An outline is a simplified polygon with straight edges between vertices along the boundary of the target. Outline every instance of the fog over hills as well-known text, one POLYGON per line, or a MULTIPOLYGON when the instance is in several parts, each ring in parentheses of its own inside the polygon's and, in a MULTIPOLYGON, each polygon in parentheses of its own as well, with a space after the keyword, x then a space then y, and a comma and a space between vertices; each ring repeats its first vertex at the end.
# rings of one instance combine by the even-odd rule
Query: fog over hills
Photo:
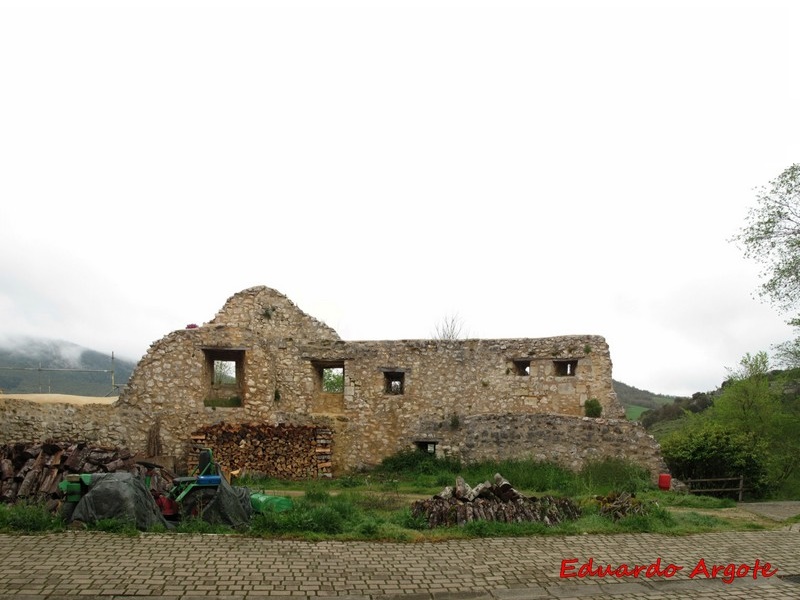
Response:
POLYGON ((127 382, 135 366, 133 362, 116 358, 112 361, 111 355, 98 352, 67 341, 26 336, 0 336, 0 389, 5 393, 55 393, 94 396, 118 395, 118 390, 112 386, 112 368, 114 386, 122 386, 127 382))
MULTIPOLYGON (((92 396, 118 395, 118 390, 112 389, 110 369, 114 368, 114 385, 121 386, 127 382, 136 364, 131 361, 115 358, 112 365, 111 356, 81 346, 68 341, 26 336, 0 336, 0 389, 5 393, 59 393, 92 396), (83 371, 61 371, 57 369, 80 369, 83 371)), ((635 405, 652 408, 671 403, 674 398, 631 387, 615 380, 613 384, 621 403, 626 406, 635 405)))

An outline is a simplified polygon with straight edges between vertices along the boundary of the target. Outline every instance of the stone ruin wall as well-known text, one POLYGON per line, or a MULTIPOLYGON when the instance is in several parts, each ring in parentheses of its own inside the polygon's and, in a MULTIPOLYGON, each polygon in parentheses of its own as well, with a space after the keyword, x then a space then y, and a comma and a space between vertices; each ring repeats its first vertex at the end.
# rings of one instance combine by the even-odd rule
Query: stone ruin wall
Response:
POLYGON ((645 468, 653 474, 668 472, 657 442, 639 423, 620 419, 592 418, 545 414, 491 414, 465 417, 454 427, 447 423, 436 422, 420 423, 420 431, 429 431, 429 439, 438 439, 436 454, 443 456, 457 456, 467 462, 495 459, 533 459, 537 461, 552 461, 574 470, 580 470, 588 463, 610 457, 632 461, 645 468))
POLYGON ((382 458, 425 438, 429 434, 419 428, 419 418, 445 423, 471 415, 543 413, 582 416, 586 399, 597 398, 603 406, 603 415, 621 418, 624 414, 611 385, 611 364, 606 341, 600 336, 566 336, 555 338, 512 340, 470 340, 445 342, 429 340, 319 344, 304 348, 307 361, 342 361, 344 365, 345 389, 338 399, 322 394, 314 397, 326 414, 338 418, 338 457, 351 467, 366 467, 377 463, 382 458), (387 373, 403 373, 402 394, 386 393, 387 373), (573 362, 578 365, 573 376, 558 376, 553 360, 573 362), (519 363, 529 364, 530 375, 519 374, 519 363))
POLYGON ((499 340, 343 342, 334 330, 299 310, 288 298, 266 287, 248 289, 230 298, 211 322, 200 327, 172 332, 153 344, 139 363, 126 390, 114 406, 13 405, 0 404, 0 442, 63 437, 109 445, 122 445, 144 454, 149 430, 157 419, 160 423, 160 441, 165 453, 177 456, 184 465, 191 448, 191 433, 204 426, 222 423, 267 423, 330 428, 333 432, 333 474, 377 464, 383 457, 423 441, 436 441, 437 452, 460 455, 466 460, 515 456, 544 456, 571 467, 596 456, 651 456, 658 448, 641 426, 618 420, 624 413, 612 389, 610 355, 605 340, 598 336, 569 336, 539 339, 499 340), (230 408, 208 406, 203 402, 210 390, 210 358, 222 350, 238 357, 237 376, 241 407, 230 408), (324 393, 321 388, 321 367, 343 364, 346 385, 342 394, 324 393), (583 403, 596 397, 603 405, 603 419, 583 419, 583 403), (403 373, 403 394, 387 394, 386 373, 403 373), (571 375, 558 374, 556 362, 573 364, 571 375), (504 443, 506 434, 514 443, 504 443))

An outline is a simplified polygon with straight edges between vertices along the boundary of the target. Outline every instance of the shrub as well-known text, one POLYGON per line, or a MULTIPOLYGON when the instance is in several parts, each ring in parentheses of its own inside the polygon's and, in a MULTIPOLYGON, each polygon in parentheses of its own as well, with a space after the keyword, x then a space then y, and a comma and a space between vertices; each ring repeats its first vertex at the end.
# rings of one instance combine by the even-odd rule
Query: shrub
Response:
POLYGON ((661 443, 663 456, 674 476, 679 479, 719 478, 744 476, 746 485, 754 495, 762 495, 767 489, 767 450, 764 442, 747 433, 739 432, 712 424, 706 424, 700 427, 676 432, 664 438, 661 443))
POLYGON ((599 418, 602 413, 602 406, 598 400, 593 397, 585 402, 584 406, 585 416, 593 418, 599 418))

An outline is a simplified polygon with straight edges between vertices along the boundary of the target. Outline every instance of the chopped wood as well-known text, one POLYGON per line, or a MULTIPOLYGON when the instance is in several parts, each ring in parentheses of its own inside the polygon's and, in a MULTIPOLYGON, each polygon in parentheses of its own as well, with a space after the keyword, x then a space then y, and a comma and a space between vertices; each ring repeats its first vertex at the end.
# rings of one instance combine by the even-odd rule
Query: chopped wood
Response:
POLYGON ((525 497, 512 487, 506 479, 497 473, 494 484, 487 481, 472 488, 461 478, 457 478, 455 487, 447 487, 431 499, 414 502, 411 509, 413 517, 423 517, 430 528, 457 525, 462 526, 473 521, 528 522, 540 522, 550 526, 568 519, 576 519, 581 515, 578 507, 570 498, 556 498, 549 496, 534 498, 525 497))
MULTIPOLYGON (((144 473, 144 467, 137 467, 129 450, 125 448, 107 448, 69 441, 55 441, 51 440, 43 444, 35 443, 19 443, 8 445, 0 445, 0 502, 12 503, 20 499, 48 502, 62 496, 57 486, 69 473, 86 473, 123 471, 144 473)), ((171 484, 172 474, 167 476, 161 475, 156 482, 171 484)))
MULTIPOLYGON (((213 450, 215 460, 224 470, 241 472, 291 480, 331 476, 332 467, 332 433, 330 429, 284 424, 273 425, 262 423, 228 423, 224 422, 202 428, 192 433, 193 447, 196 453, 206 446, 213 450)), ((197 455, 190 459, 190 467, 197 464, 197 455)))

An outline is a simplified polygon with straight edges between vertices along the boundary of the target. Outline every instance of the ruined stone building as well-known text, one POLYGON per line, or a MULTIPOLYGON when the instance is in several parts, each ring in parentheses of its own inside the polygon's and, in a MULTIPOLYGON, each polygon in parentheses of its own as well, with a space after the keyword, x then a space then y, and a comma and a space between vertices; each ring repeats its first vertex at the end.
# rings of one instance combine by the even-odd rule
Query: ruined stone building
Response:
MULTIPOLYGON (((228 443, 247 450, 252 441, 246 435, 236 436, 230 432, 253 425, 300 430, 307 440, 285 451, 309 455, 302 474, 338 474, 377 464, 383 458, 407 447, 466 459, 535 457, 576 468, 591 460, 609 456, 635 459, 655 473, 663 469, 657 444, 639 424, 628 422, 612 388, 610 350, 602 336, 582 335, 535 339, 457 340, 342 341, 333 329, 300 310, 287 297, 267 287, 255 287, 233 295, 209 323, 173 332, 153 343, 134 371, 129 384, 114 407, 72 408, 71 415, 24 414, 26 431, 46 429, 50 435, 93 437, 99 442, 123 444, 144 455, 156 435, 160 452, 186 461, 198 434, 225 423, 228 443), (584 417, 584 403, 594 397, 603 407, 602 419, 584 417)), ((7 413, 1 442, 15 436, 13 423, 23 422, 7 413)))

